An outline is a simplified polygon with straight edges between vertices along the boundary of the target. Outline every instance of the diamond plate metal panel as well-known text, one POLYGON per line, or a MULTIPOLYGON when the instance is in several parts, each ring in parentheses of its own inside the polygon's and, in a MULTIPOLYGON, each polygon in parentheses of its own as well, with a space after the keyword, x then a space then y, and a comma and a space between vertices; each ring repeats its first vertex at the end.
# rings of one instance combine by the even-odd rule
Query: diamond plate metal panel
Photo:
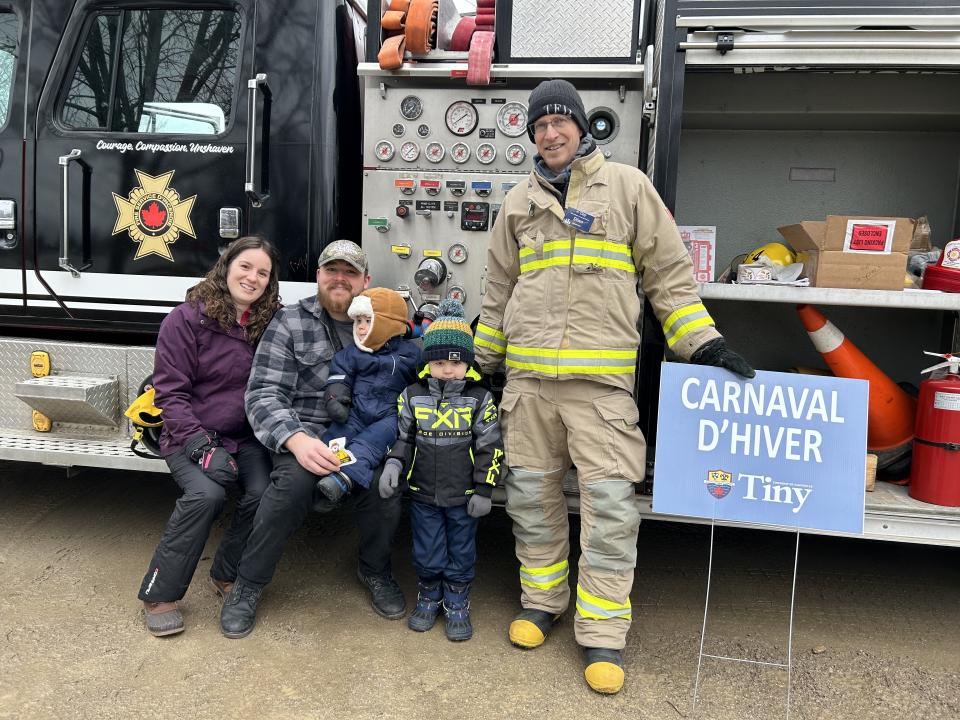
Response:
POLYGON ((534 58, 600 58, 629 57, 632 49, 634 14, 638 12, 636 0, 608 0, 601 5, 588 6, 580 0, 513 0, 510 55, 513 59, 534 58))
POLYGON ((64 437, 56 434, 34 434, 0 432, 0 458, 23 462, 36 462, 50 465, 99 467, 156 472, 168 472, 168 465, 160 459, 148 459, 137 456, 130 451, 128 439, 102 440, 64 437))
POLYGON ((117 380, 113 378, 52 375, 16 383, 14 395, 55 422, 117 426, 119 416, 117 380))
POLYGON ((130 424, 120 414, 136 396, 141 382, 152 373, 154 349, 150 347, 132 347, 0 338, 0 435, 11 432, 32 433, 31 408, 14 395, 15 384, 31 379, 29 357, 31 352, 41 350, 48 352, 51 359, 51 370, 55 375, 108 376, 116 379, 114 405, 117 409, 116 419, 118 424, 112 427, 79 426, 57 421, 54 425, 54 432, 47 437, 85 437, 95 436, 105 442, 112 438, 127 443, 130 435, 130 424))

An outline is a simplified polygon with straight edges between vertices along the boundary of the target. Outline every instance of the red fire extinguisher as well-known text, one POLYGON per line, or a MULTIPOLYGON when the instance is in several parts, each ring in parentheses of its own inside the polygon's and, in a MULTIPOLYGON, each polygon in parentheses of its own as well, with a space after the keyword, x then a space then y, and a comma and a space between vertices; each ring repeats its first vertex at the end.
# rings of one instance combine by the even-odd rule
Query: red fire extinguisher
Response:
POLYGON ((909 495, 918 500, 944 506, 960 506, 960 355, 927 353, 946 360, 921 372, 932 373, 931 377, 921 383, 917 411, 909 495))

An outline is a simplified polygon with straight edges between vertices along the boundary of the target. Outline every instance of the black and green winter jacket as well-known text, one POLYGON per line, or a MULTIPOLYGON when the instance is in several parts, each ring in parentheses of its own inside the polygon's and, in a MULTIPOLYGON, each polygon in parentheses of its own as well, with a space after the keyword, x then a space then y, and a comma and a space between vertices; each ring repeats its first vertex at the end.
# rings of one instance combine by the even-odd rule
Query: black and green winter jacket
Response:
POLYGON ((426 365, 419 375, 419 380, 408 386, 398 398, 399 438, 387 456, 402 461, 411 494, 414 499, 443 507, 465 504, 473 493, 489 497, 499 478, 503 459, 503 448, 497 408, 492 394, 478 383, 480 376, 473 368, 468 369, 466 377, 462 380, 439 381, 431 376, 426 365))

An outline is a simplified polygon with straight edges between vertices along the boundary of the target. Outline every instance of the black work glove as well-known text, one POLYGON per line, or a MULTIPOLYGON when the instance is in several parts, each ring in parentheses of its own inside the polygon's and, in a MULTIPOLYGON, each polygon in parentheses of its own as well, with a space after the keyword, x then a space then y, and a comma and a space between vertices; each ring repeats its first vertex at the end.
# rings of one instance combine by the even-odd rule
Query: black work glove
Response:
POLYGON ((740 355, 728 348, 722 336, 708 342, 693 353, 690 361, 696 364, 721 367, 745 378, 751 378, 755 377, 756 372, 740 355))
POLYGON ((201 432, 189 439, 184 447, 184 451, 188 458, 199 465, 204 474, 218 484, 225 487, 230 484, 236 482, 238 475, 238 466, 232 455, 223 448, 217 435, 201 432))
POLYGON ((347 422, 352 401, 352 396, 351 389, 345 383, 332 383, 326 389, 324 398, 325 400, 325 406, 329 417, 336 423, 343 424, 347 422))

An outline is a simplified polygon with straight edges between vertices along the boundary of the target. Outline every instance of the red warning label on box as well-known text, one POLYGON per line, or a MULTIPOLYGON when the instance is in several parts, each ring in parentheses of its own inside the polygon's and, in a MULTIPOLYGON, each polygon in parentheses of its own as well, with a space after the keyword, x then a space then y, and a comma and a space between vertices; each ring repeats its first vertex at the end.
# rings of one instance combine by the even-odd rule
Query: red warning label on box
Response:
POLYGON ((892 249, 893 239, 896 222, 883 220, 849 220, 846 229, 844 245, 844 252, 851 252, 875 254, 889 254, 892 249))

